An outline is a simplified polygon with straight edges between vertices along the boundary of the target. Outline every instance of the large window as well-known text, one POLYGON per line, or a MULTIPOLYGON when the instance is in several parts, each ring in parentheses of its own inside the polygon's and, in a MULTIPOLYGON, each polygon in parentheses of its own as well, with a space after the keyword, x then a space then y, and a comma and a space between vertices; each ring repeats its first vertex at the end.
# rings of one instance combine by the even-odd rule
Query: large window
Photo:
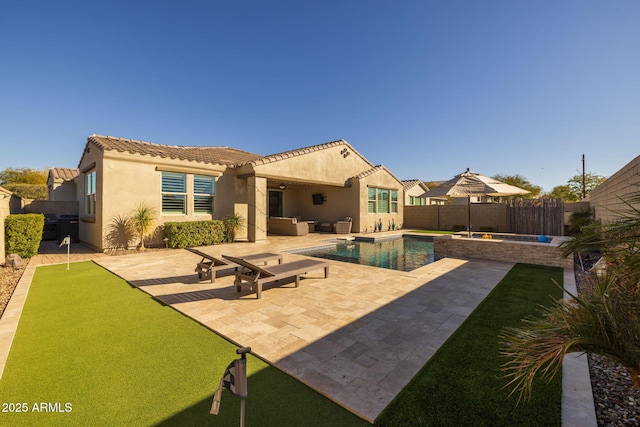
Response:
POLYGON ((417 205, 422 206, 426 205, 426 198, 413 196, 410 196, 409 199, 410 199, 409 204, 412 205, 417 205))
POLYGON ((391 213, 397 213, 398 211, 398 192, 395 190, 390 190, 390 197, 391 195, 390 205, 391 213))
POLYGON ((162 214, 186 214, 186 174, 168 172, 162 172, 162 214))
POLYGON ((214 178, 209 176, 202 176, 194 175, 194 212, 197 214, 213 214, 213 206, 215 190, 215 185, 214 178))
POLYGON ((369 187, 368 190, 368 213, 376 213, 377 197, 377 190, 378 189, 369 187))
POLYGON ((398 194, 397 190, 382 189, 370 187, 368 190, 368 213, 398 213, 398 194))
POLYGON ((95 169, 85 172, 85 204, 84 211, 86 215, 93 216, 96 214, 96 173, 95 169))

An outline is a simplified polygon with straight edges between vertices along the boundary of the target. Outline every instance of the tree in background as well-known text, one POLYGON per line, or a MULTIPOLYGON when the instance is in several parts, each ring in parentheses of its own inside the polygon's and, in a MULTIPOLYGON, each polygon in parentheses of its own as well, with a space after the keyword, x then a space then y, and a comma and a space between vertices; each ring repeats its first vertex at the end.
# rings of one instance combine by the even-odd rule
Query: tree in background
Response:
POLYGON ((574 197, 576 196, 572 194, 569 185, 561 185, 553 188, 549 194, 548 192, 548 197, 553 198, 558 198, 562 199, 566 202, 575 202, 579 200, 574 197))
POLYGON ((36 170, 28 168, 8 168, 0 172, 0 185, 4 186, 8 184, 20 184, 43 185, 47 185, 48 171, 44 170, 36 170))
MULTIPOLYGON (((582 173, 573 177, 564 185, 554 187, 549 194, 550 197, 555 198, 562 198, 566 202, 576 202, 582 200, 583 188, 583 180, 582 173)), ((606 180, 606 177, 589 172, 585 174, 584 180, 585 194, 587 195, 596 187, 606 180)))
POLYGON ((538 198, 542 191, 542 187, 537 186, 531 183, 524 177, 518 174, 514 175, 504 175, 499 174, 492 176, 492 178, 505 183, 511 185, 521 188, 530 192, 530 193, 523 195, 517 197, 525 198, 538 198))
MULTIPOLYGON (((607 178, 590 172, 585 174, 584 178, 585 196, 589 194, 592 190, 606 180, 607 178)), ((569 187, 572 194, 577 194, 580 200, 582 199, 583 185, 583 178, 581 174, 573 176, 567 183, 569 187)))
POLYGON ((20 197, 27 199, 48 199, 48 191, 46 186, 48 175, 48 171, 44 170, 36 170, 28 168, 7 168, 0 172, 0 186, 10 191, 20 197))

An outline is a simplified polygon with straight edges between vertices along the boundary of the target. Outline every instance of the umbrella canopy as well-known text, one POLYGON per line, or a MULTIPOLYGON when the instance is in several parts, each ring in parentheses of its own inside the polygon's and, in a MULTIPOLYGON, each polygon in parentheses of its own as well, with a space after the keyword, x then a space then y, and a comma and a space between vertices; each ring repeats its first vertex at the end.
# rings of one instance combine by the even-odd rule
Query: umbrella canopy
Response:
POLYGON ((529 191, 502 182, 472 171, 468 170, 456 176, 452 179, 425 193, 423 197, 444 197, 442 196, 455 197, 486 196, 505 196, 523 194, 529 193, 529 191))
POLYGON ((468 236, 471 237, 471 227, 470 196, 504 196, 524 194, 530 193, 529 191, 502 182, 472 171, 471 172, 468 167, 466 171, 456 176, 452 179, 425 193, 424 197, 468 197, 468 236))

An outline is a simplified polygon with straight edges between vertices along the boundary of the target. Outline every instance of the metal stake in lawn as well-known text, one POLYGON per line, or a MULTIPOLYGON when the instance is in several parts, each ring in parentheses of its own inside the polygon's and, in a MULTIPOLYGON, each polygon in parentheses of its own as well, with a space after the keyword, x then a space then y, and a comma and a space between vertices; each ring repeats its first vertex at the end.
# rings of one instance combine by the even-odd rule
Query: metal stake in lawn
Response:
POLYGON ((241 359, 234 360, 226 369, 221 379, 217 390, 214 396, 210 413, 214 415, 218 414, 220 404, 222 387, 232 392, 235 396, 241 398, 240 426, 245 427, 245 401, 247 397, 246 355, 246 354, 252 351, 250 347, 244 347, 236 350, 236 353, 241 355, 241 359))
POLYGON ((71 269, 70 268, 69 263, 70 265, 70 244, 71 242, 70 235, 68 235, 62 240, 59 246, 60 247, 63 245, 67 245, 67 251, 68 259, 67 266, 67 270, 71 269))

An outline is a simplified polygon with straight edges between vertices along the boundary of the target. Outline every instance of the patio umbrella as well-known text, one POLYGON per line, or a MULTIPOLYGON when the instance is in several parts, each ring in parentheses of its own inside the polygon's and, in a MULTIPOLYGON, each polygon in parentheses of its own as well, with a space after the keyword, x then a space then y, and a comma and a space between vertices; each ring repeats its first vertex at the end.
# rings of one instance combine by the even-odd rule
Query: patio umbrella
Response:
POLYGON ((467 197, 468 201, 468 236, 471 237, 471 227, 470 196, 505 196, 523 194, 529 193, 529 191, 502 182, 472 171, 471 172, 468 167, 466 171, 456 176, 452 179, 425 193, 423 197, 467 197))

